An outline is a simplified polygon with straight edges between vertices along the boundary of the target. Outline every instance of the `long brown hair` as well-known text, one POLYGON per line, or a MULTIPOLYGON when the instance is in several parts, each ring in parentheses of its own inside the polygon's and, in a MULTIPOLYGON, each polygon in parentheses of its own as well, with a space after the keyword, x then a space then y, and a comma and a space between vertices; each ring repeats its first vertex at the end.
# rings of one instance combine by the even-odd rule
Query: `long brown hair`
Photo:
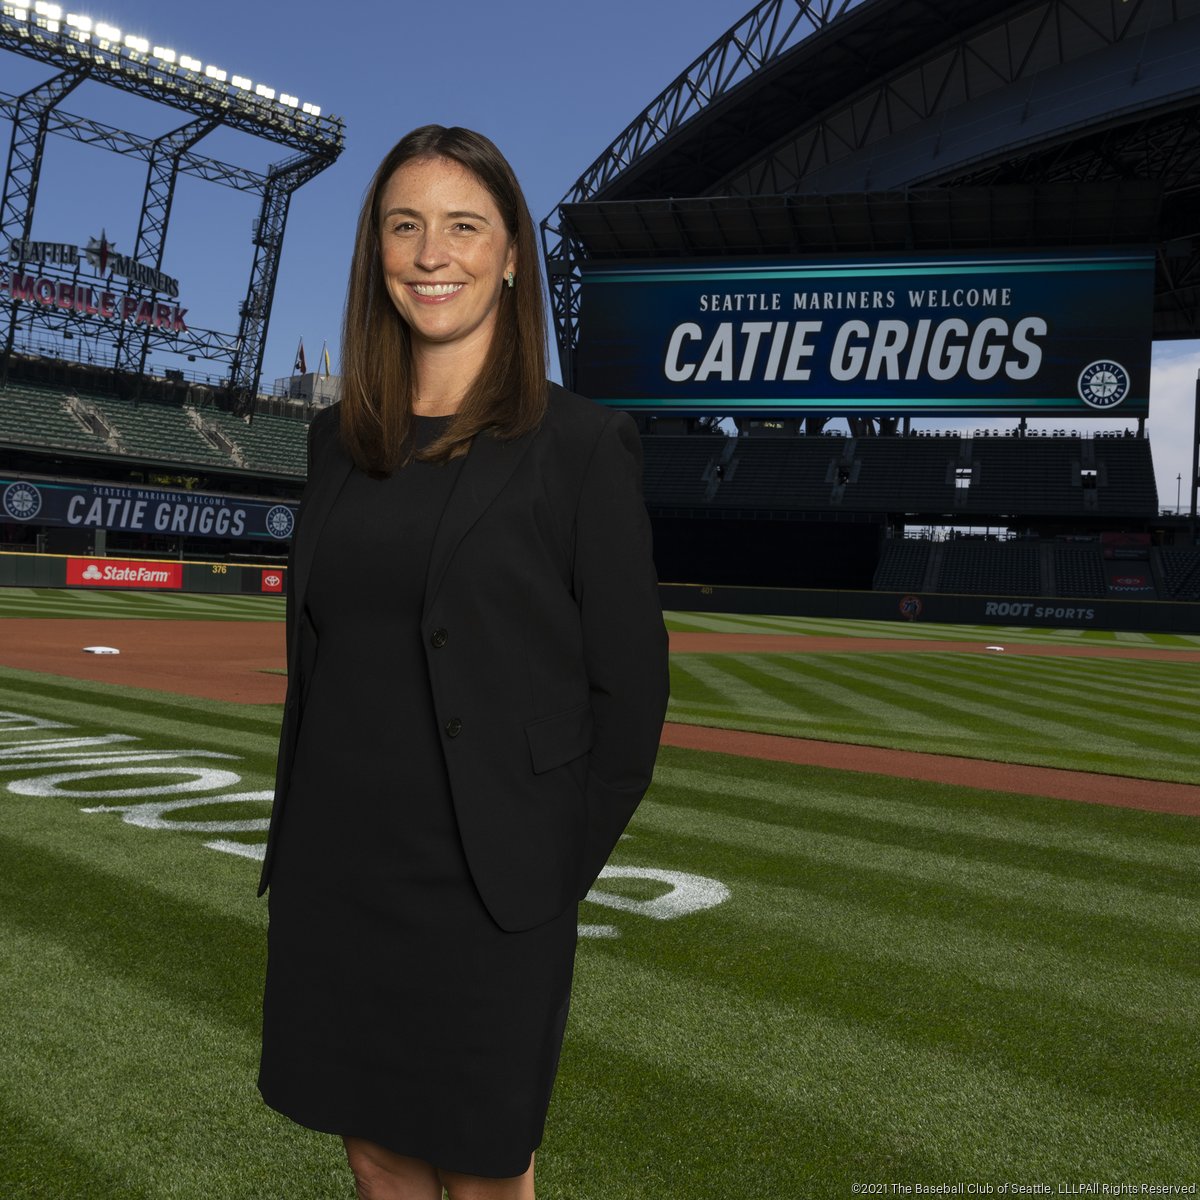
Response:
POLYGON ((358 466, 372 475, 386 474, 412 457, 441 461, 467 453, 473 438, 487 428, 502 438, 514 438, 537 427, 546 409, 547 345, 540 260, 532 218, 512 168, 489 138, 465 128, 427 125, 409 132, 383 158, 366 193, 358 222, 343 323, 340 428, 343 444, 358 466), (433 157, 450 159, 472 173, 493 198, 519 254, 514 287, 502 287, 493 336, 485 362, 443 434, 423 450, 413 451, 411 434, 415 376, 409 328, 397 312, 387 292, 380 263, 380 206, 383 190, 395 172, 410 160, 433 157))

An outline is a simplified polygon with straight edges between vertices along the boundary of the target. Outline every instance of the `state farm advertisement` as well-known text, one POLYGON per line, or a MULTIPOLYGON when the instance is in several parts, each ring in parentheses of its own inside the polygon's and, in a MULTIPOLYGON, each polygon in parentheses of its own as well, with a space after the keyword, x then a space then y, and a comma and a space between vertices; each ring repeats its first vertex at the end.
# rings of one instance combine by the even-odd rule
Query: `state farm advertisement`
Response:
POLYGON ((182 589, 182 563, 157 561, 113 560, 90 558, 69 558, 67 562, 67 585, 115 588, 145 588, 182 589))

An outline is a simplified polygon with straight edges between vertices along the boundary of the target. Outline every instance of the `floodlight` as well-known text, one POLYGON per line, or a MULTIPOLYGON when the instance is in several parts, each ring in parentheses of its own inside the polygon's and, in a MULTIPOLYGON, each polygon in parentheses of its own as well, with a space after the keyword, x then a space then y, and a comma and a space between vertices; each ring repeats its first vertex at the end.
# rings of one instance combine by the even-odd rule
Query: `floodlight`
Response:
POLYGON ((27 10, 31 7, 31 0, 9 0, 10 5, 13 9, 22 10, 18 15, 26 18, 28 14, 27 10))
POLYGON ((285 93, 281 93, 279 97, 279 102, 284 105, 294 108, 298 106, 299 102, 297 97, 289 95, 285 93))
POLYGON ((145 54, 149 53, 150 45, 147 39, 133 35, 127 35, 124 40, 124 45, 128 48, 138 53, 145 54))
POLYGON ((66 24, 70 27, 85 33, 90 33, 94 25, 90 17, 74 14, 68 14, 66 20, 66 24))
POLYGON ((255 89, 255 95, 271 100, 275 98, 275 89, 262 84, 258 84, 255 89))
POLYGON ((181 55, 179 59, 179 65, 186 70, 195 71, 200 71, 202 68, 202 63, 198 60, 186 55, 181 55))
POLYGON ((204 68, 204 72, 205 76, 216 81, 225 82, 227 78, 226 72, 210 64, 204 68))
POLYGON ((120 42, 122 35, 120 29, 101 22, 97 22, 94 27, 94 35, 104 41, 115 42, 120 42))
POLYGON ((320 107, 307 102, 302 104, 302 111, 307 114, 315 117, 320 116, 320 107))
POLYGON ((35 13, 56 21, 60 19, 62 15, 62 10, 60 6, 56 4, 46 2, 46 0, 36 0, 34 7, 35 13))
POLYGON ((250 90, 252 86, 252 81, 245 77, 234 74, 231 81, 234 87, 243 90, 250 90))
POLYGON ((153 49, 153 55, 161 61, 172 64, 176 62, 176 52, 172 49, 156 46, 153 49))

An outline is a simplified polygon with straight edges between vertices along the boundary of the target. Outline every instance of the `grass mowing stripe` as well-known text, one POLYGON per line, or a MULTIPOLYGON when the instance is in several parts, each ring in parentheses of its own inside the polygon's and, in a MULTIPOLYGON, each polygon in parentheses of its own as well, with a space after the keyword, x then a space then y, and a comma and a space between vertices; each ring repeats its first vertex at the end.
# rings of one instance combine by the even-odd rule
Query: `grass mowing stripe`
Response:
POLYGON ((151 733, 165 737, 194 739, 203 732, 222 739, 243 737, 277 739, 281 719, 282 705, 246 705, 90 682, 0 667, 0 706, 10 711, 26 712, 33 706, 39 716, 68 723, 120 730, 141 735, 151 733))
POLYGON ((760 616, 748 617, 732 614, 708 614, 669 610, 666 614, 668 628, 675 628, 675 622, 717 622, 723 632, 764 632, 757 622, 770 621, 770 627, 779 632, 801 636, 842 636, 873 639, 976 641, 988 644, 1003 642, 1073 644, 1086 635, 1089 641, 1110 644, 1125 644, 1127 638, 1136 638, 1136 644, 1148 644, 1164 648, 1200 649, 1200 635, 1153 633, 1128 635, 1118 631, 1056 629, 1043 627, 958 625, 896 621, 868 621, 778 616, 766 618, 760 616))
MULTIPOLYGON (((895 656, 871 656, 872 662, 857 670, 861 679, 871 667, 877 667, 902 684, 906 680, 921 687, 936 687, 939 694, 957 696, 954 707, 961 711, 987 717, 990 712, 1009 712, 1014 718, 1007 723, 1023 733, 1030 723, 1020 720, 1019 714, 1024 714, 1041 727, 1058 727, 1056 736, 1070 742, 1080 730, 1094 731, 1106 712, 1120 717, 1119 727, 1126 733, 1135 733, 1139 736, 1114 738, 1110 731, 1105 736, 1116 743, 1131 746, 1153 744, 1159 739, 1166 750, 1174 743, 1169 733, 1156 740, 1165 725, 1177 720, 1180 734, 1190 728, 1187 719, 1142 703, 1090 697, 1081 699, 1079 690, 1046 685, 1043 673, 1034 669, 1017 678, 1003 679, 989 672, 984 681, 979 672, 960 672, 956 679, 951 672, 954 655, 934 656, 935 662, 918 664, 895 656), (1150 706, 1155 718, 1143 721, 1138 715, 1150 706), (988 703, 975 700, 981 693, 992 697, 988 703), (1045 703, 1046 697, 1054 697, 1053 706, 1045 703)), ((1006 723, 993 716, 994 724, 1006 723)))
POLYGON ((87 589, 43 589, 0 587, 0 617, 49 618, 158 619, 179 619, 279 621, 284 617, 284 600, 279 596, 244 594, 216 594, 153 592, 124 592, 87 589))
POLYGON ((1191 664, 1158 663, 1144 660, 1059 660, 1011 658, 987 660, 991 669, 983 671, 977 662, 959 654, 929 655, 928 669, 953 674, 980 687, 1012 680, 1021 687, 1033 681, 1040 692, 1064 696, 1069 702, 1085 696, 1090 703, 1110 689, 1113 697, 1128 695, 1127 707, 1135 711, 1148 701, 1163 715, 1172 715, 1182 709, 1200 710, 1200 695, 1194 683, 1195 667, 1191 664))
POLYGON ((1089 711, 1073 705, 1061 712, 1036 700, 1041 658, 1009 669, 1016 674, 994 675, 979 661, 977 689, 972 693, 969 661, 955 655, 674 655, 674 680, 670 716, 674 720, 791 735, 1116 774, 1194 783, 1200 744, 1195 725, 1180 719, 1166 706, 1136 702, 1143 667, 1168 667, 1182 679, 1191 669, 1182 665, 1123 661, 1118 676, 1119 686, 1098 686, 1101 694, 1130 695, 1129 704, 1106 699, 1089 711), (982 700, 989 679, 995 682, 992 704, 982 700))
POLYGON ((1166 872, 1171 886, 1181 883, 1193 889, 1200 876, 1200 844, 1188 845, 1174 839, 1130 838, 1126 826, 1103 830, 1081 829, 1079 822, 1063 818, 1057 823, 991 807, 975 805, 937 805, 879 794, 875 776, 868 776, 862 791, 850 791, 847 778, 837 791, 813 790, 807 783, 760 779, 752 775, 710 769, 707 763, 704 769, 661 765, 655 771, 655 796, 665 788, 693 798, 701 794, 723 799, 729 809, 746 815, 747 809, 769 820, 774 809, 790 815, 800 807, 807 813, 825 813, 853 821, 882 821, 900 827, 947 836, 980 838, 1085 857, 1089 872, 1106 874, 1113 867, 1135 868, 1146 882, 1162 884, 1162 878, 1148 875, 1145 868, 1166 872))
MULTIPOLYGON (((18 1111, 17 1136, 7 1138, 0 1173, 4 1196, 10 1197, 10 1175, 38 1172, 29 1200, 120 1200, 142 1196, 159 1200, 245 1200, 249 1197, 323 1200, 349 1192, 344 1157, 336 1141, 309 1133, 268 1111, 254 1093, 258 1038, 207 1021, 185 1004, 163 1004, 161 996, 128 978, 104 975, 62 947, 20 934, 9 942, 21 963, 22 991, 13 991, 13 976, 0 979, 0 1002, 23 1015, 0 1042, 0 1065, 6 1085, 4 1109, 18 1111), (44 1157, 39 1149, 62 1146, 62 1157, 44 1157), (27 1004, 28 996, 37 996, 36 1009, 27 1004)), ((172 929, 164 924, 156 932, 169 942, 172 929)))
POLYGON ((32 853, 23 841, 0 833, 0 910, 5 924, 48 943, 68 948, 77 960, 104 974, 123 977, 140 988, 152 990, 161 1000, 250 1035, 258 1029, 258 992, 248 987, 249 977, 260 971, 264 950, 262 930, 244 919, 223 916, 175 898, 125 873, 103 870, 42 846, 32 853), (28 897, 53 897, 53 903, 30 903, 28 897), (161 929, 171 929, 171 939, 163 939, 161 929))
MULTIPOLYGON (((893 728, 907 720, 912 707, 913 689, 910 680, 921 677, 919 672, 907 673, 905 659, 890 655, 838 656, 835 664, 822 661, 800 663, 777 656, 758 656, 755 661, 758 669, 794 686, 812 687, 812 680, 819 680, 822 708, 832 694, 857 694, 859 711, 863 711, 864 697, 874 695, 876 704, 891 704, 891 715, 881 708, 876 710, 893 728)), ((936 721, 942 729, 959 730, 965 736, 976 724, 959 719, 967 715, 983 718, 996 735, 1025 733, 1025 724, 1012 714, 1010 706, 971 697, 981 694, 972 690, 954 703, 945 702, 943 690, 926 689, 921 698, 921 722, 936 721)))
MULTIPOLYGON (((1195 742, 1193 726, 1165 707, 1139 701, 1132 683, 1144 673, 1137 670, 1141 663, 1105 663, 1116 671, 1096 670, 1088 682, 1094 698, 1078 701, 1079 689, 1051 705, 1042 702, 1043 694, 1056 695, 1057 689, 1043 685, 1043 660, 1032 660, 1014 676, 1005 678, 981 668, 970 674, 963 662, 952 655, 936 655, 919 662, 888 656, 886 669, 892 676, 907 677, 916 688, 958 695, 957 706, 965 712, 972 711, 972 696, 988 690, 1012 713, 1024 713, 1029 719, 1017 736, 1052 737, 1070 746, 1083 734, 1094 752, 1103 749, 1119 758, 1129 747, 1144 753, 1151 749, 1184 765, 1195 764, 1195 742), (1125 677, 1120 686, 1105 687, 1106 682, 1116 677, 1125 677), (1149 709, 1154 719, 1144 722, 1139 715, 1149 709), (1127 702, 1116 699, 1123 694, 1131 697, 1127 702), (951 682, 950 672, 957 674, 957 681, 951 682)), ((861 674, 863 668, 847 664, 846 669, 861 674)))
MULTIPOLYGON (((991 939, 1001 976, 990 980, 979 973, 973 942, 976 935, 970 908, 938 923, 947 942, 944 958, 918 916, 915 929, 896 950, 884 937, 853 947, 859 910, 844 908, 845 897, 822 897, 827 926, 805 937, 802 916, 794 930, 779 919, 793 910, 815 909, 803 887, 789 897, 784 890, 741 884, 737 899, 714 912, 705 936, 707 955, 676 955, 670 963, 672 973, 699 987, 719 976, 727 993, 740 993, 747 1008, 792 996, 801 1010, 840 1016, 864 1025, 881 1024, 901 1039, 1023 1074, 1044 1074, 1047 1062, 1069 1071, 1071 1085, 1094 1096, 1145 1105, 1169 1099, 1176 1116, 1184 1117, 1196 1107, 1183 1080, 1197 1057, 1193 1026, 1195 980, 1178 977, 1152 997, 1136 987, 1132 1007, 1154 1014, 1148 1025, 1138 1026, 1126 1011, 1116 981, 1099 1003, 1055 1003, 1055 989, 1029 974, 1025 946, 996 936, 991 939), (776 955, 765 969, 755 950, 775 938, 776 955), (1131 1064, 1152 1057, 1153 1066, 1113 1073, 1112 1059, 1131 1064), (837 936, 846 925, 851 928, 846 939, 837 936), (917 966, 914 945, 925 964, 917 966)), ((1058 979, 1066 981, 1075 973, 1098 981, 1114 973, 1086 953, 1061 956, 1058 979)), ((1126 979, 1137 972, 1125 962, 1126 979)))
MULTIPOLYGON (((924 694, 916 704, 910 687, 887 684, 884 671, 873 663, 870 670, 864 669, 856 660, 862 656, 820 656, 802 663, 808 695, 799 704, 779 694, 783 690, 776 685, 774 704, 759 699, 759 711, 782 711, 774 726, 786 733, 788 725, 800 725, 793 731, 801 736, 824 723, 819 714, 829 699, 854 709, 859 722, 883 728, 894 736, 898 731, 919 732, 935 726, 945 737, 952 737, 956 730, 964 740, 973 732, 960 718, 960 709, 935 699, 931 693, 924 694)), ((752 683, 766 675, 755 667, 757 655, 706 656, 706 664, 712 671, 736 676, 744 685, 753 686, 759 695, 772 696, 771 688, 752 683)), ((1016 731, 1016 724, 1000 717, 992 722, 1016 731)))
MULTIPOLYGON (((4 1161, 3 1174, 6 1200, 52 1200, 56 1197, 86 1197, 90 1200, 158 1200, 159 1195, 135 1186, 127 1175, 103 1163, 92 1138, 80 1138, 77 1146, 54 1128, 60 1124, 44 1114, 55 1111, 40 1104, 17 1104, 0 1099, 0 1120, 5 1134, 3 1144, 4 1161), (40 1123, 34 1114, 43 1114, 40 1123)), ((7 1066, 5 1076, 10 1088, 18 1081, 21 1064, 7 1066)), ((77 1093, 61 1098, 56 1106, 78 1108, 80 1098, 77 1093)), ((7 1057, 0 1052, 0 1063, 7 1057)))
MULTIPOLYGON (((803 819, 794 827, 727 815, 727 810, 694 804, 673 807, 673 813, 695 823, 696 836, 714 840, 719 824, 721 841, 749 855, 825 863, 894 877, 967 896, 1010 897, 1019 892, 1025 903, 1042 906, 1048 913, 1102 914, 1125 934, 1162 939, 1177 935, 1186 940, 1180 950, 1181 961, 1194 961, 1194 947, 1190 941, 1200 920, 1200 902, 1175 896, 1148 895, 1140 889, 1103 880, 1062 879, 1034 866, 997 862, 969 855, 959 850, 928 850, 919 845, 897 845, 891 840, 874 841, 864 833, 819 829, 803 819)), ((643 819, 649 828, 676 824, 649 801, 643 819)))
MULTIPOLYGON (((1095 731, 1095 720, 1057 709, 1051 719, 1039 702, 1023 698, 1028 692, 953 686, 929 677, 929 668, 895 655, 837 656, 837 663, 821 664, 865 693, 895 697, 894 704, 899 719, 912 706, 916 687, 920 687, 921 724, 968 731, 984 731, 1000 740, 1007 736, 1025 739, 1035 730, 1039 740, 1048 737, 1071 744, 1082 730, 1095 731)), ((1105 740, 1121 751, 1135 751, 1138 745, 1137 739, 1108 733, 1105 740)))
MULTIPOLYGON (((671 980, 661 967, 621 965, 606 978, 590 980, 601 1021, 582 1032, 596 1052, 616 1059, 628 1079, 650 1072, 679 1081, 672 1098, 658 1092, 659 1120, 673 1123, 673 1140, 695 1141, 684 1132, 694 1098, 719 1093, 721 1111, 747 1112, 750 1138, 763 1134, 756 1119, 764 1097, 776 1114, 776 1145, 797 1145, 796 1131, 809 1134, 790 1167, 797 1175, 756 1174, 731 1191, 712 1190, 698 1174, 697 1154, 676 1158, 672 1195, 841 1195, 850 1177, 940 1179, 1034 1178, 1051 1168, 1066 1176, 1170 1170, 1177 1179, 1199 1164, 1187 1123, 1156 1110, 1149 1114, 1127 1102, 1098 1100, 1070 1085, 1068 1064, 1057 1058, 1039 1073, 1016 1073, 952 1047, 908 1042, 903 1012, 882 1016, 809 1012, 803 1006, 763 1003, 750 1007, 726 988, 719 966, 709 979, 688 980, 693 1003, 664 1011, 672 997, 671 980), (649 998, 660 1021, 637 1017, 622 1000, 629 995, 649 998)), ((850 998, 859 979, 843 978, 843 993, 850 998)), ((986 1055, 987 1032, 981 1029, 980 1049, 986 1055)))

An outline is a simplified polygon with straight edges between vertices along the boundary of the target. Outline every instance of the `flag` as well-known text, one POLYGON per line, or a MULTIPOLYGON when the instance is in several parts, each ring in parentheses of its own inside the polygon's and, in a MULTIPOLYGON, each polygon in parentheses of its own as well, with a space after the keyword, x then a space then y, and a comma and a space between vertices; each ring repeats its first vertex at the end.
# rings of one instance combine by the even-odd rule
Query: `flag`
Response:
POLYGON ((322 353, 322 375, 327 378, 331 376, 331 369, 330 358, 327 346, 327 342, 323 342, 322 353))
POLYGON ((307 373, 306 359, 303 344, 302 337, 299 342, 294 365, 294 373, 302 375, 307 373))

